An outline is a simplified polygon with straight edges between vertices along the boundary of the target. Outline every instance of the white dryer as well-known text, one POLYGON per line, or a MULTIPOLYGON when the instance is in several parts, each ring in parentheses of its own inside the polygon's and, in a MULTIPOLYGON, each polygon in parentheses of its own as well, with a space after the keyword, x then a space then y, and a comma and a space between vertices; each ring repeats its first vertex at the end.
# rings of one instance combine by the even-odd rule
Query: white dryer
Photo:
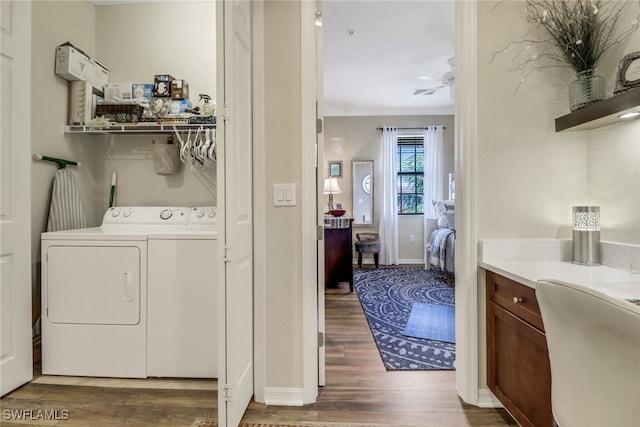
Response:
POLYGON ((197 207, 190 210, 186 230, 160 230, 148 234, 148 336, 147 369, 148 376, 174 377, 218 378, 217 336, 217 261, 218 253, 216 207, 197 207))
POLYGON ((147 279, 148 255, 147 236, 151 232, 185 229, 189 208, 134 207, 128 208, 111 208, 104 215, 102 227, 42 233, 42 374, 117 377, 147 377, 147 279))

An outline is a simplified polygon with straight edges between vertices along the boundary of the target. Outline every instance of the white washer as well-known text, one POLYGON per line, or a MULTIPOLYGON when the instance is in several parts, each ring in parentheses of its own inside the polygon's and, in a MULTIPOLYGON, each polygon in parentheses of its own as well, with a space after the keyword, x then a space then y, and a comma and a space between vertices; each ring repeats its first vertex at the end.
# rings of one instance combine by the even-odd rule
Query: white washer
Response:
POLYGON ((185 230, 171 230, 149 233, 148 238, 148 335, 147 370, 148 376, 214 378, 218 377, 217 354, 217 260, 218 255, 216 207, 197 207, 191 209, 185 230))
POLYGON ((129 208, 111 208, 104 215, 102 227, 42 233, 42 374, 114 377, 147 377, 147 347, 147 235, 160 230, 185 230, 189 208, 133 207, 129 208))

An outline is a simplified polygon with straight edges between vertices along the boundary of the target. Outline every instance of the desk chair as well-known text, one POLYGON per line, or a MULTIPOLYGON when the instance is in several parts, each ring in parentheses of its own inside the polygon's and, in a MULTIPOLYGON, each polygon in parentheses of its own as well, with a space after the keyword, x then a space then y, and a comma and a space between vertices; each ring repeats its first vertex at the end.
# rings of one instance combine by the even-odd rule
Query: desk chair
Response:
POLYGON ((640 425, 640 307, 621 299, 617 299, 586 287, 554 281, 538 281, 536 287, 536 294, 541 312, 547 340, 551 368, 552 410, 555 421, 561 427, 636 427, 640 425))

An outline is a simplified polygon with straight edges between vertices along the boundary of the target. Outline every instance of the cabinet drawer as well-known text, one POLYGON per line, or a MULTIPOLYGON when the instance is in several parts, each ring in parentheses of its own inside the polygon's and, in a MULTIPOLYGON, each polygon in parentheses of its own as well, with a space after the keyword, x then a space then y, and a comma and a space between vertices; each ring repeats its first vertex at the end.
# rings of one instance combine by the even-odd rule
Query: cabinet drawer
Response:
POLYGON ((486 272, 487 295, 488 300, 492 301, 517 316, 544 332, 544 328, 540 311, 535 294, 535 289, 514 281, 505 277, 489 271, 486 272))

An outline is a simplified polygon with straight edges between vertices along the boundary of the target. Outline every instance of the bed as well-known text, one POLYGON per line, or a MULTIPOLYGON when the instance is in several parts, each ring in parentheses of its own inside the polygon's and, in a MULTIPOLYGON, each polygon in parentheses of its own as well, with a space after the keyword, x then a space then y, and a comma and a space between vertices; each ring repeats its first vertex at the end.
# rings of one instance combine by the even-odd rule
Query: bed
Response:
POLYGON ((452 273, 455 272, 455 203, 453 200, 441 201, 434 200, 433 203, 436 214, 436 219, 427 219, 426 225, 425 236, 429 236, 425 241, 425 269, 431 268, 432 266, 452 273))

